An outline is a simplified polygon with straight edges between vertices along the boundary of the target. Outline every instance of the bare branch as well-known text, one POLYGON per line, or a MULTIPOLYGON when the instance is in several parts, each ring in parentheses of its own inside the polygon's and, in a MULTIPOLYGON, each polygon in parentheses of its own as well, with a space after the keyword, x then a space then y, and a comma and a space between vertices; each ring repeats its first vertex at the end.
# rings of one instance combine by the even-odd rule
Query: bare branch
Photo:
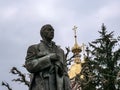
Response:
POLYGON ((66 52, 65 56, 67 60, 68 55, 70 52, 70 47, 65 47, 67 52, 66 52))
POLYGON ((7 88, 8 90, 12 90, 13 89, 9 87, 11 86, 6 82, 3 82, 2 80, 2 86, 8 87, 7 88))
POLYGON ((16 79, 11 80, 17 82, 21 82, 28 86, 29 88, 29 84, 30 82, 26 80, 26 78, 25 74, 24 74, 15 67, 13 67, 10 72, 15 75, 18 75, 20 77, 16 79))

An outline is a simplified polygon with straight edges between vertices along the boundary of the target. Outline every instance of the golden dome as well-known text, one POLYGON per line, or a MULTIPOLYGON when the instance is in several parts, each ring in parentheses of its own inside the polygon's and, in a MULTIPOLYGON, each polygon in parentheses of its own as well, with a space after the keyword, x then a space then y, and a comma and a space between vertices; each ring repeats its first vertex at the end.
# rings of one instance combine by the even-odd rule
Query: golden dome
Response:
POLYGON ((71 79, 75 77, 75 76, 81 72, 82 66, 81 68, 82 64, 81 66, 80 54, 81 50, 82 51, 80 46, 77 44, 77 40, 76 31, 77 27, 75 25, 73 29, 74 30, 75 36, 74 35, 75 39, 75 43, 73 47, 72 46, 72 51, 75 56, 73 60, 74 60, 73 66, 72 64, 70 68, 70 69, 68 73, 68 74, 70 78, 71 79))
POLYGON ((81 72, 81 64, 74 63, 71 67, 69 72, 68 73, 70 79, 74 78, 75 76, 81 72))
POLYGON ((82 51, 81 48, 77 43, 77 41, 72 48, 72 52, 75 54, 78 54, 82 51))

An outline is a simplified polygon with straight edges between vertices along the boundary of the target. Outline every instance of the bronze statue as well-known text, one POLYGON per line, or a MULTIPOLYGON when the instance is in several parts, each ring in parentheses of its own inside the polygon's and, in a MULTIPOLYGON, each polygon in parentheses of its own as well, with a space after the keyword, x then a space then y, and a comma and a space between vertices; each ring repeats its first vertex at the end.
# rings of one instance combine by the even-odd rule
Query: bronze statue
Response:
POLYGON ((51 40, 54 38, 54 31, 53 27, 49 24, 47 24, 43 26, 42 27, 40 31, 40 32, 42 39, 40 43, 38 44, 33 45, 28 48, 25 64, 26 67, 28 71, 32 74, 30 87, 29 90, 71 90, 70 85, 70 81, 67 72, 66 60, 65 58, 64 51, 51 40))

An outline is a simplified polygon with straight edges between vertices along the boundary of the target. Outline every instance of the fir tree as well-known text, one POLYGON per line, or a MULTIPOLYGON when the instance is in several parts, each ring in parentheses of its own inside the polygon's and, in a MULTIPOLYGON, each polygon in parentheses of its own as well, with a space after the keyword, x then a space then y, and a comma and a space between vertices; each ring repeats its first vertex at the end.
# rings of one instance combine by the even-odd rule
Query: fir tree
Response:
POLYGON ((106 28, 103 23, 102 26, 102 30, 100 31, 98 31, 100 35, 100 38, 90 43, 89 44, 92 49, 91 51, 90 49, 91 55, 91 60, 90 58, 91 65, 96 76, 96 80, 94 82, 96 86, 97 90, 115 90, 120 90, 120 88, 118 89, 119 85, 119 83, 117 86, 116 79, 117 75, 120 70, 119 64, 120 58, 120 53, 119 38, 117 38, 117 39, 112 36, 114 36, 113 33, 115 32, 110 32, 109 34, 106 30, 106 28))

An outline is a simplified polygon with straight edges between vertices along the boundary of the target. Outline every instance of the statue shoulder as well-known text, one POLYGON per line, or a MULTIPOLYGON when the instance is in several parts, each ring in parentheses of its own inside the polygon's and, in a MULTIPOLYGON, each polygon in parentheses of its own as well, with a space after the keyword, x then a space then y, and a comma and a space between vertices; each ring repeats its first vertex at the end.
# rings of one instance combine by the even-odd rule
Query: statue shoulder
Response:
POLYGON ((26 60, 28 60, 35 57, 37 52, 37 44, 33 44, 35 45, 30 45, 27 50, 26 60))
POLYGON ((30 51, 37 52, 38 50, 39 45, 40 47, 40 43, 36 44, 34 44, 29 46, 27 52, 32 52, 30 51))
POLYGON ((60 45, 56 45, 59 51, 64 52, 64 50, 62 49, 60 45))
POLYGON ((31 45, 28 47, 28 51, 29 50, 37 49, 38 44, 33 44, 35 45, 31 45))

